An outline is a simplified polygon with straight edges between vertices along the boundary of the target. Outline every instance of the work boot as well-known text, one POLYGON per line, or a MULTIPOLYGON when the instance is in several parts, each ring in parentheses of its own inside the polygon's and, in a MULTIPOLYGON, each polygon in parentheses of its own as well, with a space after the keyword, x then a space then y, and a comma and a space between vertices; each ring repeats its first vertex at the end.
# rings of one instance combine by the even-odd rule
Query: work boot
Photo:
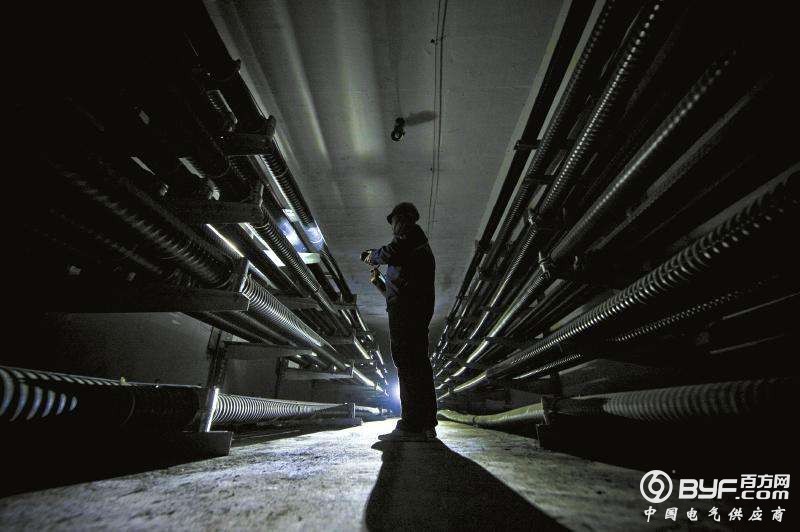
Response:
POLYGON ((423 431, 413 431, 404 429, 397 427, 390 433, 378 435, 378 439, 382 441, 399 442, 425 442, 436 441, 436 434, 434 429, 427 429, 423 431))

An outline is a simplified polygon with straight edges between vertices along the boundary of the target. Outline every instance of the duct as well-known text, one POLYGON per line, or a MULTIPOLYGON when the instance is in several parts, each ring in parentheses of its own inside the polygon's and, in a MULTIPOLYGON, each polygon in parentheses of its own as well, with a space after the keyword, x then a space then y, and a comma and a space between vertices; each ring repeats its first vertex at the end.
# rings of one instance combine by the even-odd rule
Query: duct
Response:
MULTIPOLYGON (((660 423, 680 423, 703 419, 769 415, 791 403, 798 379, 789 377, 692 385, 588 396, 579 398, 554 399, 548 407, 549 415, 554 414, 577 416, 614 416, 643 422, 660 423)), ((439 410, 439 416, 454 421, 484 427, 506 426, 526 422, 545 423, 545 408, 539 403, 492 415, 476 415, 462 414, 449 410, 439 410)))
POLYGON ((454 388, 457 393, 472 388, 492 378, 508 375, 520 366, 536 361, 550 362, 544 358, 551 349, 564 343, 595 335, 612 325, 620 326, 625 318, 634 315, 633 321, 645 321, 650 310, 679 296, 693 295, 690 289, 702 286, 702 293, 713 289, 719 278, 729 278, 734 273, 740 277, 752 276, 769 266, 771 257, 779 254, 780 249, 763 243, 769 241, 765 237, 793 227, 797 222, 800 209, 800 194, 798 180, 790 177, 788 181, 777 186, 775 190, 763 195, 713 230, 616 295, 609 298, 548 336, 502 361, 470 380, 454 388), (713 277, 720 272, 726 272, 727 276, 713 277))

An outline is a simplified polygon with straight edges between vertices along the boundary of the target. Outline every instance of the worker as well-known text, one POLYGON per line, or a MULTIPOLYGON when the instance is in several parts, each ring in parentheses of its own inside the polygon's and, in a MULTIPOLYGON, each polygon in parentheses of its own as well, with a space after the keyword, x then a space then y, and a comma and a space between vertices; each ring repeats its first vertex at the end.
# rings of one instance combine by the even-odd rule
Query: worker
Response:
POLYGON ((402 415, 394 431, 378 436, 382 441, 436 441, 436 413, 437 409, 432 370, 428 352, 428 330, 434 307, 435 260, 426 235, 417 223, 419 214, 415 206, 407 201, 397 205, 386 218, 393 230, 393 240, 382 248, 365 250, 362 254, 362 260, 371 266, 388 265, 382 292, 386 298, 392 357, 398 373, 402 415))

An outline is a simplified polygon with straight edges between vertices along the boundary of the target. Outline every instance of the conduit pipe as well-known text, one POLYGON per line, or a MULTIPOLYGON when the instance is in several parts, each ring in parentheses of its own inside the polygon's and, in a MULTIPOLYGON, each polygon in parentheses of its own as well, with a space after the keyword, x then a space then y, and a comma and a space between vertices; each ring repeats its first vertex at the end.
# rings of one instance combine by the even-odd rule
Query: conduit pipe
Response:
MULTIPOLYGON (((583 32, 593 7, 593 2, 572 2, 568 13, 530 112, 528 120, 520 140, 521 144, 533 145, 537 138, 583 32)), ((503 213, 506 209, 524 166, 529 157, 530 147, 520 146, 521 149, 515 152, 502 186, 485 227, 477 249, 468 267, 450 316, 452 318, 458 313, 460 303, 464 301, 466 293, 484 253, 489 250, 491 240, 503 213)), ((598 20, 606 20, 612 7, 604 8, 598 20)))
MULTIPOLYGON (((572 257, 591 243, 589 239, 593 230, 605 221, 610 215, 619 210, 623 202, 644 185, 641 181, 651 176, 654 163, 670 144, 686 135, 687 123, 691 124, 698 109, 713 101, 721 80, 729 74, 734 54, 727 54, 721 60, 712 64, 629 162, 620 174, 584 215, 557 244, 551 255, 552 261, 563 268, 572 257)), ((595 133, 588 132, 598 126, 592 126, 591 118, 574 148, 585 150, 582 140, 591 138, 595 133)), ((511 306, 521 306, 535 294, 523 292, 514 297, 511 306)), ((531 224, 528 232, 524 238, 535 236, 535 224, 531 224)), ((603 115, 597 112, 602 106, 603 97, 592 115, 596 119, 603 115)), ((619 68, 615 80, 621 79, 623 68, 619 68)), ((537 288, 542 289, 547 287, 550 283, 541 283, 537 288)), ((511 265, 519 264, 519 256, 511 265)), ((505 278, 510 278, 511 274, 507 273, 505 278)), ((549 192, 544 199, 551 197, 549 192)), ((562 170, 568 167, 566 162, 562 170)), ((497 334, 497 330, 489 335, 497 334)), ((477 359, 470 354, 472 360, 477 359)))
MULTIPOLYGON (((191 386, 133 383, 121 381, 10 367, 0 366, 0 426, 30 428, 49 423, 77 423, 95 427, 160 428, 164 430, 186 430, 199 419, 205 395, 204 389, 198 386, 191 386)), ((351 411, 346 404, 305 402, 223 394, 219 394, 212 422, 217 425, 304 418, 320 415, 348 415, 351 411)), ((380 409, 355 405, 355 414, 376 415, 380 413, 380 409)))
POLYGON ((773 256, 780 255, 779 250, 768 245, 757 246, 766 240, 766 236, 796 227, 800 217, 800 185, 795 175, 772 191, 764 194, 713 230, 616 295, 609 298, 545 338, 518 352, 466 382, 452 389, 456 392, 463 392, 493 378, 505 376, 522 366, 535 361, 550 362, 544 358, 552 349, 567 341, 573 342, 598 333, 612 325, 620 325, 623 320, 631 316, 633 322, 647 320, 647 312, 659 304, 679 296, 693 295, 689 289, 705 282, 704 291, 708 291, 719 280, 736 276, 753 275, 768 264, 773 256), (747 260, 748 253, 758 252, 757 264, 751 264, 754 260, 747 260), (723 276, 714 275, 725 271, 723 276))
MULTIPOLYGON (((600 96, 587 122, 540 203, 535 216, 530 222, 500 282, 486 306, 490 309, 499 302, 521 265, 529 263, 529 256, 540 235, 539 224, 541 220, 552 219, 557 209, 573 186, 598 140, 613 121, 612 117, 625 98, 633 90, 635 78, 644 70, 644 61, 653 51, 659 42, 658 37, 664 33, 663 26, 673 19, 676 9, 672 3, 666 6, 664 1, 654 1, 643 10, 636 22, 630 39, 611 79, 600 96)), ((565 134, 569 125, 564 118, 566 114, 573 112, 574 98, 585 91, 580 82, 586 79, 579 74, 593 56, 593 48, 597 43, 592 41, 587 46, 565 94, 532 161, 527 175, 508 214, 494 246, 487 259, 490 264, 495 260, 501 242, 505 242, 520 218, 521 201, 526 206, 533 193, 533 184, 529 177, 543 171, 544 162, 549 160, 558 146, 556 140, 565 134)), ((470 334, 470 339, 474 338, 486 322, 490 310, 485 310, 470 334)), ((613 12, 613 2, 609 5, 609 11, 613 12)), ((596 39, 608 34, 603 31, 596 39)))
MULTIPOLYGON (((643 422, 664 423, 680 423, 699 419, 741 416, 769 415, 791 403, 798 379, 789 377, 692 385, 588 396, 577 398, 554 399, 549 407, 549 414, 577 416, 615 416, 643 422)), ((492 415, 477 415, 463 414, 450 410, 440 410, 437 415, 447 420, 484 427, 500 427, 523 423, 543 423, 545 419, 545 408, 539 403, 492 415)))

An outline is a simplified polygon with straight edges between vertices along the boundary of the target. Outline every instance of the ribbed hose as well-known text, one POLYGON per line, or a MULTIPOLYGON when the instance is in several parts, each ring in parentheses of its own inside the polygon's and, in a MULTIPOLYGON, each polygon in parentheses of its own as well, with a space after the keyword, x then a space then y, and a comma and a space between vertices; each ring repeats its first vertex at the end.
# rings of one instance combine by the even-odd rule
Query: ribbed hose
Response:
MULTIPOLYGON (((773 415, 788 408, 793 402, 797 378, 772 378, 748 381, 736 381, 683 386, 562 399, 554 402, 552 409, 553 413, 576 416, 596 416, 611 415, 645 422, 664 423, 678 423, 703 419, 763 415, 773 415)), ((538 403, 494 415, 477 415, 463 414, 449 410, 441 410, 437 413, 442 418, 462 423, 488 427, 504 426, 525 422, 543 422, 545 418, 543 405, 538 403)))
MULTIPOLYGON (((235 335, 245 340, 252 342, 261 342, 266 340, 256 334, 251 330, 237 323, 228 316, 220 315, 223 313, 201 312, 195 313, 188 313, 188 315, 194 318, 235 335)), ((238 315, 239 313, 234 313, 238 315)))
MULTIPOLYGON (((513 301, 507 306, 503 312, 493 324, 485 336, 490 337, 496 337, 501 334, 504 329, 519 310, 528 303, 530 297, 540 291, 542 287, 549 283, 552 277, 550 270, 547 263, 542 263, 536 271, 519 291, 513 301)), ((466 362, 469 363, 479 360, 487 351, 490 346, 489 341, 483 340, 467 357, 466 362)), ((452 359, 444 364, 441 371, 436 375, 438 376, 453 363, 452 359)), ((466 350, 463 346, 454 356, 459 356, 466 350)), ((481 317, 484 322, 488 317, 488 312, 481 317)), ((475 333, 471 339, 477 336, 478 327, 474 332, 475 333)), ((458 375, 464 370, 458 370, 458 375)))
MULTIPOLYGON (((609 344, 620 344, 640 340, 656 334, 678 329, 686 323, 700 316, 707 318, 718 316, 726 311, 743 298, 756 293, 771 281, 760 281, 745 288, 733 290, 725 294, 651 322, 606 340, 609 344)), ((555 360, 515 378, 520 379, 536 378, 542 376, 551 374, 583 363, 596 357, 579 354, 573 354, 555 360)))
POLYGON ((609 0, 604 5, 556 109, 534 154, 527 173, 520 186, 509 208, 485 263, 490 266, 496 262, 497 256, 524 213, 535 191, 535 184, 530 178, 542 173, 560 146, 561 139, 565 138, 578 110, 584 103, 592 84, 616 41, 622 36, 629 13, 630 3, 613 0, 609 0))
POLYGON ((555 373, 560 371, 566 368, 578 365, 589 359, 585 355, 578 353, 574 354, 568 355, 547 363, 525 375, 518 377, 519 378, 534 378, 555 373))
MULTIPOLYGON (((552 254, 553 261, 559 263, 569 259, 571 253, 575 253, 585 245, 593 229, 599 227, 608 216, 618 211, 622 202, 630 196, 632 189, 637 190, 643 179, 650 176, 655 160, 678 138, 686 133, 686 126, 703 106, 713 101, 721 80, 729 73, 734 54, 730 53, 710 66, 700 79, 690 90, 626 166, 619 176, 559 243, 552 254)), ((604 106, 602 99, 571 154, 580 149, 584 149, 593 142, 588 141, 587 132, 591 129, 597 130, 598 125, 592 125, 594 118, 598 117, 598 110, 604 106), (586 144, 582 146, 582 140, 587 140, 586 144)), ((546 196, 541 208, 546 209, 546 204, 556 195, 561 194, 554 185, 546 196)), ((628 62, 626 57, 610 87, 620 80, 628 62)), ((566 162, 558 176, 564 175, 569 168, 566 162)), ((532 237, 530 230, 536 225, 532 225, 524 238, 532 237)), ((610 94, 607 88, 604 97, 610 94)))
POLYGON ((290 344, 292 343, 283 330, 277 332, 276 327, 271 327, 264 323, 262 319, 257 319, 249 314, 236 311, 221 311, 216 313, 222 319, 247 330, 259 337, 261 341, 277 344, 290 344))
POLYGON ((655 49, 659 42, 658 36, 663 25, 670 23, 676 2, 658 0, 649 5, 641 14, 622 58, 613 76, 601 95, 581 133, 548 190, 539 207, 540 216, 546 217, 557 211, 576 180, 598 141, 613 120, 613 116, 626 97, 632 92, 635 80, 645 68, 645 60, 655 49))
POLYGON ((797 383, 796 378, 773 378, 748 381, 739 381, 694 385, 586 397, 587 400, 602 400, 601 407, 604 413, 641 421, 664 423, 682 422, 692 419, 712 417, 742 416, 774 412, 787 408, 793 401, 797 383))
POLYGON ((565 260, 580 250, 595 236, 597 230, 609 216, 617 212, 620 208, 621 203, 642 186, 641 180, 652 179, 652 169, 661 154, 680 137, 686 134, 686 126, 703 106, 713 102, 721 81, 729 73, 734 56, 730 54, 711 65, 639 150, 631 159, 617 177, 555 247, 552 254, 553 260, 557 262, 565 260))
POLYGON ((59 221, 62 226, 67 227, 73 231, 83 236, 86 240, 103 249, 118 260, 127 262, 133 269, 144 272, 156 277, 161 277, 166 274, 161 267, 142 255, 131 249, 127 248, 102 232, 92 227, 87 226, 68 216, 61 212, 54 209, 50 209, 49 214, 59 221))
POLYGON ((707 277, 722 264, 732 263, 731 256, 741 256, 748 246, 769 231, 776 231, 784 227, 793 227, 792 223, 797 221, 799 208, 797 180, 791 179, 787 186, 782 184, 775 191, 766 194, 711 232, 663 264, 622 291, 524 351, 510 357, 492 369, 492 374, 506 374, 510 369, 533 360, 565 341, 574 339, 611 322, 615 322, 656 302, 707 277))
POLYGON ((241 292, 250 299, 251 309, 250 311, 288 334, 304 346, 311 348, 316 352, 322 355, 337 369, 345 369, 345 364, 340 361, 333 350, 327 342, 286 307, 265 288, 255 281, 252 277, 248 276, 241 292))
POLYGON ((304 418, 315 416, 322 411, 334 409, 338 406, 342 406, 338 413, 344 413, 344 406, 337 404, 305 402, 252 397, 235 395, 220 394, 213 419, 213 425, 254 423, 260 421, 271 421, 304 418))
MULTIPOLYGON (((327 313, 332 316, 339 331, 345 331, 336 310, 309 268, 302 260, 283 233, 267 213, 262 224, 253 224, 253 229, 268 243, 270 247, 281 260, 294 274, 301 283, 320 304, 327 313)), ((265 197, 265 201, 271 201, 271 198, 265 197)))
POLYGON ((156 222, 121 199, 106 193, 80 176, 70 172, 61 172, 75 189, 131 228, 144 240, 154 245, 166 258, 174 259, 179 266, 203 282, 214 287, 222 286, 227 282, 231 269, 230 264, 209 255, 194 241, 177 232, 166 229, 169 224, 156 222))
MULTIPOLYGON (((302 196, 291 172, 277 144, 273 141, 267 152, 262 156, 281 192, 305 228, 318 227, 307 204, 302 196)), ((333 275, 340 292, 348 300, 352 298, 352 293, 349 288, 346 281, 335 260, 328 249, 325 243, 319 251, 333 275)))
MULTIPOLYGON (((574 183, 592 151, 599 137, 608 127, 612 115, 624 97, 632 91, 634 81, 642 69, 642 59, 651 52, 658 40, 653 37, 658 34, 664 19, 669 20, 669 9, 664 9, 663 0, 653 2, 640 14, 634 36, 628 44, 625 56, 620 62, 613 77, 603 92, 588 121, 539 206, 538 217, 549 218, 559 207, 574 183)), ((527 174, 506 217, 486 263, 495 264, 500 249, 510 235, 530 201, 535 187, 531 177, 543 171, 548 161, 553 157, 561 138, 566 135, 569 124, 568 117, 573 114, 588 90, 587 79, 594 76, 588 72, 599 68, 597 50, 609 45, 608 21, 619 12, 619 6, 614 1, 606 3, 566 90, 546 132, 535 153, 527 174)), ((509 281, 521 264, 528 261, 530 252, 539 233, 537 223, 532 223, 527 229, 499 287, 494 293, 492 302, 503 296, 509 281)))
MULTIPOLYGON (((49 423, 86 425, 94 427, 158 428, 164 430, 188 429, 201 411, 203 389, 197 386, 129 384, 114 380, 0 366, 0 426, 13 426, 17 428, 36 427, 49 423)), ((336 416, 349 415, 351 406, 339 403, 317 403, 220 394, 213 419, 213 424, 251 423, 259 421, 291 419, 315 416, 336 416)), ((355 414, 376 415, 380 413, 379 409, 355 405, 355 414)))
POLYGON ((46 422, 73 422, 88 426, 139 427, 155 427, 180 429, 189 425, 194 419, 200 404, 199 388, 178 386, 124 385, 118 381, 9 367, 0 367, 0 425, 12 424, 30 426, 46 422))
MULTIPOLYGON (((765 194, 709 233, 618 294, 601 303, 552 334, 490 368, 479 376, 455 388, 459 392, 473 387, 491 378, 506 375, 522 365, 540 359, 552 349, 566 341, 573 341, 610 324, 617 324, 632 314, 640 321, 646 316, 645 310, 703 281, 712 282, 712 274, 722 266, 733 265, 733 272, 744 263, 747 252, 753 253, 755 244, 767 234, 777 234, 782 230, 792 228, 797 223, 800 206, 797 179, 790 177, 788 182, 765 194)), ((773 247, 759 249, 761 263, 776 251, 773 247)), ((750 266, 745 273, 752 274, 750 266)))
POLYGON ((613 337, 607 340, 610 343, 623 343, 641 339, 678 326, 696 317, 714 312, 726 307, 758 289, 763 285, 760 283, 753 287, 741 290, 735 290, 697 305, 633 329, 625 333, 613 337))

